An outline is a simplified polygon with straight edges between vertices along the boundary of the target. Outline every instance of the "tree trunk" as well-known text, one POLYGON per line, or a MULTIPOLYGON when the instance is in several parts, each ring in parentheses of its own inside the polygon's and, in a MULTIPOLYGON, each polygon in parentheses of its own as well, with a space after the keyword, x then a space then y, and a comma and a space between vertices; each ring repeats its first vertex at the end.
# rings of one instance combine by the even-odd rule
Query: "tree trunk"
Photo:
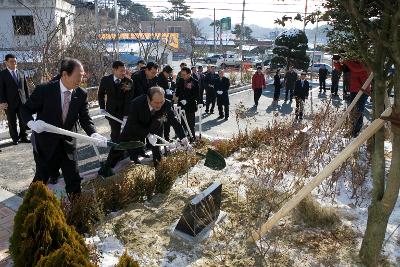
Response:
MULTIPOLYGON (((383 143, 382 148, 378 146, 377 142, 382 143, 384 140, 382 136, 375 137, 375 149, 378 149, 373 153, 379 153, 379 155, 374 155, 376 161, 373 166, 378 169, 373 169, 373 180, 374 186, 372 194, 371 204, 368 210, 368 221, 366 230, 359 255, 363 263, 367 266, 378 266, 383 243, 385 237, 388 220, 395 206, 398 197, 400 186, 400 125, 392 124, 393 137, 392 150, 392 159, 389 173, 385 187, 384 169, 382 176, 379 176, 382 171, 382 163, 378 162, 380 157, 384 165, 384 157, 380 156, 381 150, 383 150, 383 143)), ((396 93, 395 100, 395 104, 393 108, 393 114, 400 114, 400 96, 396 93)), ((400 86, 400 76, 397 72, 395 75, 395 88, 398 93, 400 86)), ((375 102, 375 109, 380 104, 375 102)), ((386 87, 384 91, 380 90, 378 91, 386 93, 386 87)))

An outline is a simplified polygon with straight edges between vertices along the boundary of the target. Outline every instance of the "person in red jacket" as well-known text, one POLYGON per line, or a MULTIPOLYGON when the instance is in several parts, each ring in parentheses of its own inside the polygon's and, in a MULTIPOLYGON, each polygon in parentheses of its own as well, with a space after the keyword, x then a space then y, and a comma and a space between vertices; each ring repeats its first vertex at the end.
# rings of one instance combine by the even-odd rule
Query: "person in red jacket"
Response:
POLYGON ((257 67, 257 70, 255 74, 253 75, 252 80, 252 88, 254 92, 254 100, 255 104, 254 104, 257 108, 259 100, 262 94, 262 90, 266 87, 266 84, 265 77, 262 71, 262 67, 257 67))
MULTIPOLYGON (((356 60, 350 60, 340 61, 340 58, 335 57, 334 60, 334 68, 340 71, 345 67, 349 69, 350 75, 350 79, 348 91, 350 92, 350 96, 349 101, 352 102, 358 93, 361 89, 363 85, 368 78, 370 71, 366 68, 364 64, 356 60)), ((362 128, 363 124, 363 113, 365 109, 365 105, 371 90, 371 86, 369 84, 360 98, 357 103, 351 114, 352 128, 352 136, 357 137, 362 128)))

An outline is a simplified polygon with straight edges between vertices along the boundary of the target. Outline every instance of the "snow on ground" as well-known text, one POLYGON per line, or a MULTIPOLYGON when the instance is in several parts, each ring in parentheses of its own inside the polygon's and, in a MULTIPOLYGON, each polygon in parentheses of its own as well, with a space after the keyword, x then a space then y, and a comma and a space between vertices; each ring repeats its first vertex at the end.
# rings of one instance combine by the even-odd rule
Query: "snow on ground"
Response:
MULTIPOLYGON (((193 266, 208 266, 220 263, 219 255, 215 252, 224 245, 212 237, 208 240, 196 245, 192 245, 171 234, 176 223, 186 203, 209 185, 212 181, 220 181, 223 185, 223 190, 236 198, 245 199, 247 189, 243 179, 253 179, 253 174, 248 170, 255 160, 243 160, 239 152, 227 159, 227 167, 222 171, 213 171, 203 166, 204 160, 200 162, 190 170, 188 175, 179 177, 168 195, 157 195, 151 201, 143 203, 135 203, 126 209, 115 214, 110 215, 105 224, 100 226, 96 236, 87 239, 87 242, 92 242, 102 255, 101 266, 114 266, 126 248, 128 253, 143 266, 164 266, 168 267, 193 266)), ((365 199, 355 205, 355 199, 351 199, 351 193, 346 179, 339 179, 337 198, 324 197, 314 189, 313 194, 322 206, 335 208, 339 213, 343 224, 354 231, 356 240, 356 251, 360 247, 367 220, 367 208, 369 204, 369 195, 367 194, 365 199)), ((271 248, 286 254, 291 260, 291 266, 317 266, 323 265, 313 253, 312 249, 293 246, 284 242, 276 244, 271 248)), ((390 261, 396 265, 400 265, 400 252, 399 231, 397 227, 400 223, 400 202, 398 202, 389 222, 386 239, 396 230, 384 246, 384 252, 390 261)), ((314 242, 325 243, 330 241, 323 230, 304 228, 297 226, 285 227, 291 224, 290 217, 286 217, 277 227, 285 237, 290 237, 291 234, 295 235, 315 238, 314 242)), ((340 247, 340 241, 335 248, 326 243, 327 248, 335 249, 339 266, 353 266, 353 262, 349 255, 339 256, 347 247, 340 247)), ((245 260, 246 254, 240 250, 240 243, 244 238, 244 232, 238 229, 234 236, 230 249, 239 251, 237 255, 245 260)), ((234 223, 232 214, 228 211, 226 219, 216 226, 213 233, 215 235, 226 226, 234 223)), ((285 174, 283 180, 288 184, 293 178, 293 174, 285 174)), ((370 173, 364 187, 371 189, 370 173)), ((391 151, 391 144, 387 141, 385 148, 387 153, 391 151)), ((255 264, 254 262, 248 265, 242 266, 250 266, 255 264)), ((361 151, 367 151, 364 146, 361 151)))

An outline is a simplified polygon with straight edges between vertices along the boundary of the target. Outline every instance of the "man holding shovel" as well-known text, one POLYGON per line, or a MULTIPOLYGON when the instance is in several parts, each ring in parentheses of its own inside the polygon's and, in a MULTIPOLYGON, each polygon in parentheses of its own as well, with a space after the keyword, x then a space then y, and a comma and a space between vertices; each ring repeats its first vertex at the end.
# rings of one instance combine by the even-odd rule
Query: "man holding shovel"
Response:
MULTIPOLYGON (((130 109, 126 125, 123 130, 120 137, 120 142, 135 141, 139 141, 147 138, 152 147, 153 159, 156 166, 161 158, 160 148, 156 146, 157 140, 156 135, 161 136, 163 129, 163 125, 167 120, 172 126, 176 134, 180 139, 180 142, 183 147, 189 147, 189 141, 185 136, 183 128, 175 116, 171 102, 165 99, 165 91, 160 87, 151 87, 147 93, 147 95, 143 95, 135 99, 131 102, 130 109)), ((107 177, 110 172, 110 168, 114 168, 122 156, 123 151, 111 149, 104 166, 99 171, 99 175, 107 177)), ((130 150, 129 153, 131 158, 136 158, 137 162, 138 150, 130 150)))
POLYGON ((79 194, 81 190, 81 178, 78 171, 77 159, 76 142, 72 137, 58 134, 50 133, 47 128, 47 124, 69 131, 77 132, 77 126, 78 122, 85 132, 95 140, 97 146, 107 147, 107 139, 96 132, 92 119, 90 119, 87 98, 87 92, 79 87, 84 74, 84 70, 81 62, 76 59, 69 58, 62 61, 60 72, 61 79, 45 84, 39 85, 34 91, 22 108, 22 119, 33 132, 31 137, 36 165, 36 170, 33 182, 37 181, 41 181, 46 184, 52 174, 53 174, 61 168, 64 178, 66 186, 66 192, 70 197, 75 194, 79 194), (34 121, 33 114, 37 115, 34 121))

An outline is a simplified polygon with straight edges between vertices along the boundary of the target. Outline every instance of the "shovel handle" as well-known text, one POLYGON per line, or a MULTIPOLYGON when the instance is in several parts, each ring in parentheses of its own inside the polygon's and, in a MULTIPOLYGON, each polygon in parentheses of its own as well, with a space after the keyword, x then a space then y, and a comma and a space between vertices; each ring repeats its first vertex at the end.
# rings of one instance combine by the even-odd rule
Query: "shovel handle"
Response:
POLYGON ((119 119, 107 112, 105 112, 104 115, 109 118, 113 119, 113 120, 122 124, 123 122, 123 121, 119 119))

